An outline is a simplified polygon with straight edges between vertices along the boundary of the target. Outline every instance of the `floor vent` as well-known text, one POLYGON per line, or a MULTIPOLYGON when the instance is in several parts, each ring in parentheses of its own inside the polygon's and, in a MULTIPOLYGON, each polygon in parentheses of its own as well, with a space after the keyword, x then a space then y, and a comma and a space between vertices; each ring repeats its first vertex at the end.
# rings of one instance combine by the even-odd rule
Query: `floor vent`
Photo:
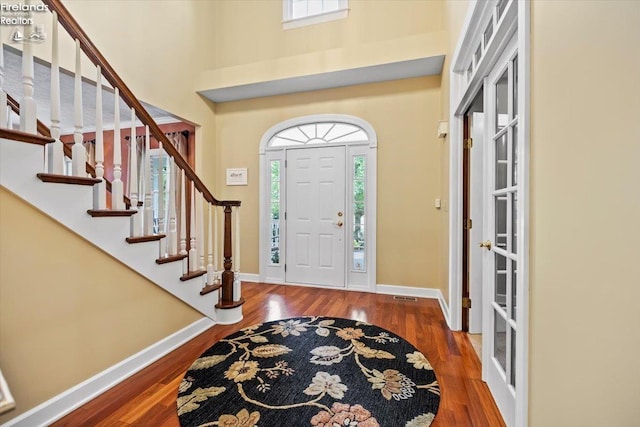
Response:
POLYGON ((409 301, 417 301, 417 299, 416 297, 398 296, 394 296, 393 298, 394 300, 409 301))

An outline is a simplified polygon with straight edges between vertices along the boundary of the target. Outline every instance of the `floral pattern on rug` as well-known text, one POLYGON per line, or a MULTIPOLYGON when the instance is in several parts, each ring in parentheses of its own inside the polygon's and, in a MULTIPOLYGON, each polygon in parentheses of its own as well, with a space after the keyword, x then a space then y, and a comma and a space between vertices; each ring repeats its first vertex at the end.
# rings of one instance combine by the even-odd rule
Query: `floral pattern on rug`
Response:
POLYGON ((311 426, 326 427, 344 426, 355 427, 426 427, 431 425, 439 406, 440 392, 434 371, 425 356, 403 339, 386 330, 364 322, 329 317, 305 317, 283 320, 250 326, 221 340, 206 351, 192 364, 178 388, 177 408, 181 426, 186 427, 222 426, 227 427, 311 426))

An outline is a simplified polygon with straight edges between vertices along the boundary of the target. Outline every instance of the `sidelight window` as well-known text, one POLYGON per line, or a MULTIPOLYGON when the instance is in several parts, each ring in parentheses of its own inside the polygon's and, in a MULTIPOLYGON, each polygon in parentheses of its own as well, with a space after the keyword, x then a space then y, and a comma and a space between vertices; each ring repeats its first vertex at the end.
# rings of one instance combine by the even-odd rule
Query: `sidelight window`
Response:
POLYGON ((352 248, 353 260, 353 271, 365 271, 365 226, 365 205, 366 177, 366 156, 358 155, 353 157, 353 174, 352 178, 353 188, 353 204, 352 208, 353 216, 352 220, 353 240, 352 248))
POLYGON ((272 160, 270 163, 270 265, 280 265, 280 234, 281 200, 281 160, 272 160))

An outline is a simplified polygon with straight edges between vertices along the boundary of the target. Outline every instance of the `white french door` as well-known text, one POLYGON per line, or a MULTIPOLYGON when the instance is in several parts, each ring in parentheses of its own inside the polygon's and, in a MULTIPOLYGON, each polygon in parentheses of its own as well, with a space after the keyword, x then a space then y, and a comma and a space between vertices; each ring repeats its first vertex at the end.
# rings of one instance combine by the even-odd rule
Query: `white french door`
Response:
POLYGON ((286 183, 286 282, 344 287, 345 281, 345 146, 335 146, 333 147, 290 149, 286 151, 287 170, 286 183))
POLYGON ((518 213, 518 200, 522 189, 519 184, 518 149, 518 75, 516 38, 514 37, 488 76, 485 89, 488 93, 488 104, 485 109, 487 120, 485 124, 487 139, 485 154, 485 184, 484 241, 480 245, 485 248, 483 259, 484 283, 483 326, 483 375, 508 426, 515 425, 516 394, 519 386, 516 382, 516 373, 520 368, 517 364, 517 356, 520 328, 517 318, 517 303, 522 280, 518 280, 518 265, 519 261, 518 236, 522 220, 518 213))

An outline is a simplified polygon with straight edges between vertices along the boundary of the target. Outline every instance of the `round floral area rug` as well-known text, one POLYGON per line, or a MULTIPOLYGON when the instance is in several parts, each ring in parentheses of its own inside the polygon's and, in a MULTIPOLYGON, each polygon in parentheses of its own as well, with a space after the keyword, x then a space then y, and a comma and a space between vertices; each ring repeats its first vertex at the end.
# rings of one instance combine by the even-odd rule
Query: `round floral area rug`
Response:
POLYGON ((379 327, 362 322, 344 319, 323 317, 303 317, 270 322, 245 328, 223 339, 204 352, 190 367, 179 387, 177 407, 181 426, 268 427, 276 426, 363 427, 426 427, 432 423, 439 406, 440 392, 434 371, 425 356, 403 339, 379 327))

